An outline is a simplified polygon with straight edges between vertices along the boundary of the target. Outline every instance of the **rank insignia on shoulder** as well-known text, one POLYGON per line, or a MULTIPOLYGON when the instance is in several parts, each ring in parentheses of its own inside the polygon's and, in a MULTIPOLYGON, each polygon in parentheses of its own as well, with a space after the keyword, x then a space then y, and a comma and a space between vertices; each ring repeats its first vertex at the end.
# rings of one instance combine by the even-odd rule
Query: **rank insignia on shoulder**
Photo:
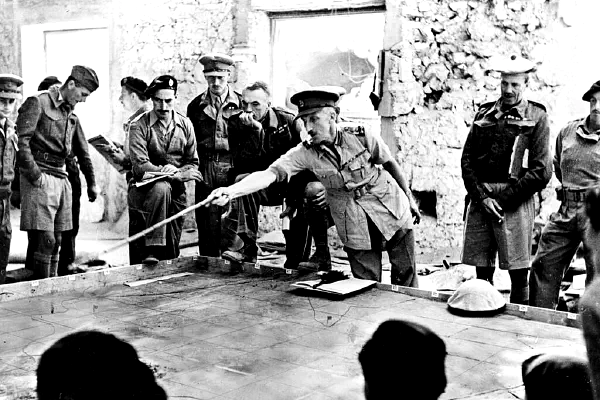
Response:
POLYGON ((344 123, 340 123, 340 130, 345 133, 349 133, 360 136, 364 136, 365 132, 365 130, 364 126, 360 125, 344 123))

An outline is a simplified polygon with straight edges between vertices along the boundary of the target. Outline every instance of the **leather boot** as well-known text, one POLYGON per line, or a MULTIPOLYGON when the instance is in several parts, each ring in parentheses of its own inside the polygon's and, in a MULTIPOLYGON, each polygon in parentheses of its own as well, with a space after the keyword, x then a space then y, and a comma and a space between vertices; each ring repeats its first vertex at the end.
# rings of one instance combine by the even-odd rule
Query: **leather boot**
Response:
POLYGON ((316 249, 312 256, 305 262, 301 262, 299 265, 299 269, 304 269, 318 271, 330 271, 332 267, 330 254, 328 246, 319 245, 316 249))
POLYGON ((38 252, 34 252, 34 273, 33 277, 36 279, 42 279, 50 277, 51 261, 51 256, 38 252))
POLYGON ((298 265, 300 269, 309 269, 317 271, 327 271, 331 270, 331 259, 328 244, 328 238, 327 231, 329 226, 328 223, 329 218, 327 213, 323 210, 309 209, 307 215, 311 234, 314 240, 316 250, 307 262, 302 262, 298 265))

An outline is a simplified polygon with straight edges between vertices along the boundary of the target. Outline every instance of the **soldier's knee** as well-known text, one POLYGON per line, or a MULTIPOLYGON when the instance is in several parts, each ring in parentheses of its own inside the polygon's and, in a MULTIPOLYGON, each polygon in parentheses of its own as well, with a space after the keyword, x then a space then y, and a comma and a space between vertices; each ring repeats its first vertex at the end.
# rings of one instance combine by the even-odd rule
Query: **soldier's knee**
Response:
POLYGON ((52 249, 53 250, 56 244, 56 239, 53 231, 40 231, 37 236, 38 251, 41 251, 45 253, 49 253, 52 249))
POLYGON ((306 186, 304 191, 304 195, 306 199, 311 199, 317 196, 323 192, 327 190, 326 189, 321 182, 315 181, 313 182, 309 182, 306 186))

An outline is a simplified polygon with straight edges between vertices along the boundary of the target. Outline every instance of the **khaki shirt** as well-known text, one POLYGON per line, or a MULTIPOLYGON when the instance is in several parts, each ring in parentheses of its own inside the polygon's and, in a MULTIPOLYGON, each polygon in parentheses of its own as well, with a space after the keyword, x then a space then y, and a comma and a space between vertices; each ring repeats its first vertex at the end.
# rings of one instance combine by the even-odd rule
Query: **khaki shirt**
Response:
POLYGON ((0 165, 0 199, 3 199, 10 191, 10 185, 15 176, 15 166, 17 150, 17 136, 15 130, 15 124, 6 117, 4 125, 0 125, 0 153, 2 157, 2 161, 0 165))
POLYGON ((129 138, 129 146, 134 176, 137 180, 141 179, 145 172, 159 172, 162 166, 169 164, 173 165, 182 171, 198 168, 198 160, 194 130, 189 119, 173 111, 172 129, 166 131, 154 111, 148 111, 132 123, 129 138))
POLYGON ((408 198, 396 181, 381 165, 393 159, 387 146, 381 138, 367 133, 361 128, 339 128, 333 147, 335 152, 329 147, 300 144, 289 151, 271 165, 268 169, 275 173, 278 181, 282 181, 303 170, 311 170, 327 190, 327 200, 340 238, 345 246, 357 250, 371 250, 371 241, 368 229, 367 217, 373 221, 387 241, 399 230, 412 228, 412 221, 408 198), (355 198, 355 191, 361 187, 367 194, 355 198))

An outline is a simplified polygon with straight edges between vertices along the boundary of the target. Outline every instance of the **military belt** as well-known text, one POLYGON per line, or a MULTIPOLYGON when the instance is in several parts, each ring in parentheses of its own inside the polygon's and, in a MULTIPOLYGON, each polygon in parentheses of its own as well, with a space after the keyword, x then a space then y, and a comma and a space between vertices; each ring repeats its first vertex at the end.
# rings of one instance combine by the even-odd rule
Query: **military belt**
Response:
POLYGON ((36 161, 42 162, 47 165, 59 168, 62 168, 65 164, 65 157, 57 156, 49 153, 38 151, 34 151, 33 156, 36 161))

